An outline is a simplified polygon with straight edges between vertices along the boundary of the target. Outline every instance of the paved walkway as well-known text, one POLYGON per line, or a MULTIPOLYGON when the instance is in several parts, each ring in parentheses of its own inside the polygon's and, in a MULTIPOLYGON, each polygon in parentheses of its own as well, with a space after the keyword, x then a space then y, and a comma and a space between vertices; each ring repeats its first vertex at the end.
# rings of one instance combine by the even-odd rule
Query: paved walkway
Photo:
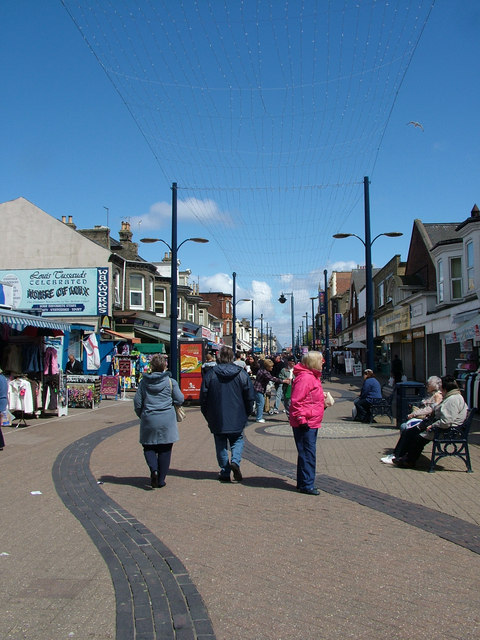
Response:
POLYGON ((182 638, 272 640, 367 638, 478 638, 480 634, 479 606, 480 532, 480 447, 471 446, 473 474, 466 474, 460 461, 446 460, 435 474, 427 474, 425 464, 418 470, 403 470, 380 464, 379 457, 392 448, 398 435, 386 419, 370 427, 345 420, 358 389, 347 380, 326 384, 338 401, 328 410, 318 444, 319 497, 303 496, 294 491, 295 445, 284 415, 270 417, 264 425, 249 425, 243 466, 244 483, 218 484, 213 441, 197 408, 189 408, 187 420, 180 425, 182 439, 174 447, 172 470, 164 489, 152 491, 141 449, 137 442, 138 430, 131 402, 104 401, 98 411, 74 411, 67 418, 33 421, 27 429, 6 430, 6 448, 0 455, 2 494, 0 548, 0 637, 15 640, 182 638))

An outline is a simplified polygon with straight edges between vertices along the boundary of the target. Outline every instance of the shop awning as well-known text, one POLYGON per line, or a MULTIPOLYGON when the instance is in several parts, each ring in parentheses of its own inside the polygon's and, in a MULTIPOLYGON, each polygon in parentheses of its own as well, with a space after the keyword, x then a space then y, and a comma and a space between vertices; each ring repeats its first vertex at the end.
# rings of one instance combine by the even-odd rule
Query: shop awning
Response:
POLYGON ((14 311, 10 310, 2 309, 0 311, 0 323, 10 325, 20 331, 29 326, 51 329, 62 331, 70 331, 71 325, 69 324, 42 317, 14 311))
POLYGON ((471 339, 480 340, 480 314, 478 314, 445 335, 445 340, 446 344, 449 344, 461 342, 471 339))
POLYGON ((129 341, 133 343, 140 343, 142 339, 117 332, 112 330, 103 328, 100 333, 102 335, 106 335, 118 340, 123 341, 129 341))
POLYGON ((157 330, 137 327, 134 327, 135 333, 155 340, 163 342, 170 343, 170 334, 162 332, 157 330))
POLYGON ((142 353, 165 353, 165 344, 156 342, 158 343, 145 343, 137 344, 133 347, 132 351, 142 353))

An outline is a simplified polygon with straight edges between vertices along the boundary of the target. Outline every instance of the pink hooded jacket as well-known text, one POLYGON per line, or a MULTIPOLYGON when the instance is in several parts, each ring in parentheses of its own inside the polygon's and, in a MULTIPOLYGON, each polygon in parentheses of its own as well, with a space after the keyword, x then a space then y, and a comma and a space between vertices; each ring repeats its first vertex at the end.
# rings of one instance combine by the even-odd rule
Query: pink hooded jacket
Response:
POLYGON ((307 424, 311 428, 320 428, 324 412, 324 396, 321 381, 321 372, 309 369, 300 363, 294 367, 294 379, 292 385, 292 390, 291 401, 289 409, 289 422, 292 427, 297 427, 303 424, 307 424))

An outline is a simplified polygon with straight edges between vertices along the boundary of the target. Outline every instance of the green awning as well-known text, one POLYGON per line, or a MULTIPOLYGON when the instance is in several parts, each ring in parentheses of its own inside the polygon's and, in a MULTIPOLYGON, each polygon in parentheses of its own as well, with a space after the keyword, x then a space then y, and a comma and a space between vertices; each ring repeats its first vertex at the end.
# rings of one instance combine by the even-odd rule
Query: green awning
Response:
POLYGON ((132 351, 136 351, 142 353, 165 353, 165 347, 163 343, 140 343, 136 344, 132 347, 132 351))

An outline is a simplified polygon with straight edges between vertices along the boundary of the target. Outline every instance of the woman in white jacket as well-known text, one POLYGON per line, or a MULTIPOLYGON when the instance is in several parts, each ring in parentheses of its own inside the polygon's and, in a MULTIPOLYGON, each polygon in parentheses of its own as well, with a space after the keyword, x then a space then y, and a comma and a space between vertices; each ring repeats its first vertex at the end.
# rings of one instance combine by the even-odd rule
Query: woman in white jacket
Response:
POLYGON ((425 420, 416 427, 403 431, 396 449, 397 453, 392 461, 394 465, 405 468, 414 468, 418 459, 427 443, 434 439, 433 429, 437 427, 444 429, 461 425, 466 419, 468 408, 453 375, 448 375, 441 378, 442 384, 443 401, 435 407, 434 416, 425 420))

